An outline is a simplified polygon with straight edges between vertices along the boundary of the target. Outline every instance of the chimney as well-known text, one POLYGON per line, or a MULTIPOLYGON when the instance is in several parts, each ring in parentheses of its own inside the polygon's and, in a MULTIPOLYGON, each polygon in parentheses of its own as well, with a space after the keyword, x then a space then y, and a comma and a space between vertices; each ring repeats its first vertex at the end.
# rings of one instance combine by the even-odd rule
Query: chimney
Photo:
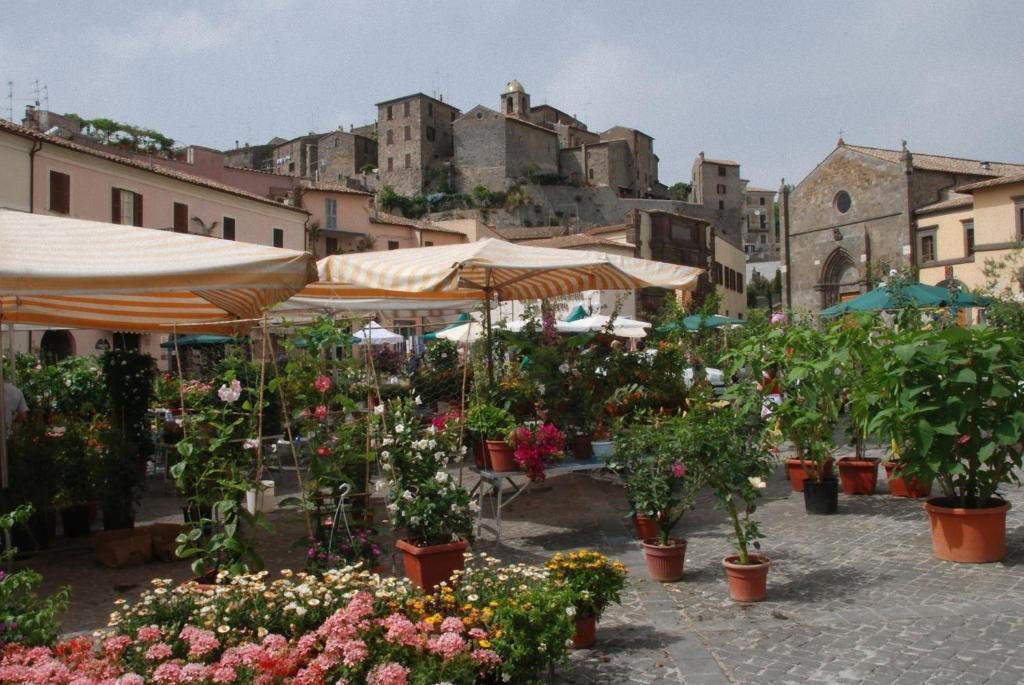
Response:
POLYGON ((235 147, 236 149, 240 147, 239 140, 236 139, 235 143, 235 147))

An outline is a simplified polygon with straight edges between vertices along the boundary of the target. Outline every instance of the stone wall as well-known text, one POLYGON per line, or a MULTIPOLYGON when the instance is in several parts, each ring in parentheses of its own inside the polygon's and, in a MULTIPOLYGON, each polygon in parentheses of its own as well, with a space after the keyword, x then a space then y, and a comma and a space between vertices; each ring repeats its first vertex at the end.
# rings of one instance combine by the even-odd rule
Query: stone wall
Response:
POLYGON ((558 160, 558 138, 554 132, 534 125, 522 122, 514 118, 505 118, 505 172, 507 177, 514 179, 527 178, 532 174, 554 175, 559 173, 558 160))
POLYGON ((347 179, 361 177, 360 168, 367 164, 377 165, 377 146, 374 140, 342 131, 335 131, 320 138, 318 142, 319 180, 330 182, 344 183, 347 179))
POLYGON ((496 111, 479 105, 457 119, 452 126, 455 140, 454 157, 456 172, 456 186, 463 192, 469 192, 478 185, 482 185, 493 191, 504 190, 506 186, 505 141, 505 124, 504 117, 496 111))
POLYGON ((456 108, 423 95, 416 95, 378 105, 378 163, 381 184, 391 186, 399 194, 412 195, 433 189, 436 185, 436 177, 439 169, 452 160, 453 152, 452 123, 459 112, 456 108))

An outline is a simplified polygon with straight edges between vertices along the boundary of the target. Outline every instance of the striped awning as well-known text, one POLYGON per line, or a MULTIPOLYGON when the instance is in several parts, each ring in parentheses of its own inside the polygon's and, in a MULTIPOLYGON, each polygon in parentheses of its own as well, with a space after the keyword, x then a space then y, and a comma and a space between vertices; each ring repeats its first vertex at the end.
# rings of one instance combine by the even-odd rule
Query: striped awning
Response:
POLYGON ((83 220, 0 210, 0 319, 4 323, 41 325, 68 328, 153 332, 190 331, 228 334, 243 330, 269 306, 291 296, 316 277, 315 264, 307 253, 199 236, 83 220))
POLYGON ((659 287, 676 290, 692 290, 702 269, 597 252, 526 246, 488 238, 473 243, 331 256, 319 261, 319 286, 326 283, 346 284, 350 287, 409 294, 442 293, 450 296, 454 293, 489 291, 500 300, 530 300, 589 290, 627 290, 644 287, 659 287))

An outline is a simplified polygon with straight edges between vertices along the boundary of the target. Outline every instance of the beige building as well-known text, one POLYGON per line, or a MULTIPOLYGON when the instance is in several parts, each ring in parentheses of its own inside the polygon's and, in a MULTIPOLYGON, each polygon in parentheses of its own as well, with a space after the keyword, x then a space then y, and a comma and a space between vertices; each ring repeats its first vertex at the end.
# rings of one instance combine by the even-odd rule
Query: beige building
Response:
POLYGON ((781 250, 775 211, 775 191, 746 185, 745 190, 745 200, 743 234, 743 250, 747 255, 748 261, 778 261, 781 250))
POLYGON ((742 319, 746 317, 747 305, 745 276, 746 268, 746 253, 732 242, 716 234, 713 270, 713 280, 720 302, 718 313, 723 315, 742 319))
POLYGON ((454 152, 452 124, 459 116, 459 110, 439 99, 420 93, 377 103, 378 164, 381 186, 391 186, 397 193, 410 196, 437 188, 445 179, 454 152))

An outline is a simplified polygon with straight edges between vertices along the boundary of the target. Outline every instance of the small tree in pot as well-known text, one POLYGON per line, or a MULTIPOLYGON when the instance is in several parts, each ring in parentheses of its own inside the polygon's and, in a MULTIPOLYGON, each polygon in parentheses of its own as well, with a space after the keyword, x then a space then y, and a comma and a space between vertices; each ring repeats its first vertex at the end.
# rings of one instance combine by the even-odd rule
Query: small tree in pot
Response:
POLYGON ((1000 485, 1021 483, 1016 470, 1022 467, 1022 441, 1024 434, 1024 347, 1016 333, 979 326, 968 328, 953 327, 942 330, 912 330, 891 334, 891 353, 877 356, 864 391, 864 402, 875 410, 869 426, 875 434, 894 443, 904 476, 937 481, 945 496, 924 503, 931 522, 933 553, 940 558, 953 561, 984 562, 1001 560, 1005 553, 1005 517, 1010 505, 997 496, 1000 485))
POLYGON ((486 466, 497 471, 508 471, 517 469, 512 446, 505 440, 516 427, 515 419, 510 412, 485 401, 472 404, 467 412, 466 427, 477 439, 483 441, 490 463, 486 466))

